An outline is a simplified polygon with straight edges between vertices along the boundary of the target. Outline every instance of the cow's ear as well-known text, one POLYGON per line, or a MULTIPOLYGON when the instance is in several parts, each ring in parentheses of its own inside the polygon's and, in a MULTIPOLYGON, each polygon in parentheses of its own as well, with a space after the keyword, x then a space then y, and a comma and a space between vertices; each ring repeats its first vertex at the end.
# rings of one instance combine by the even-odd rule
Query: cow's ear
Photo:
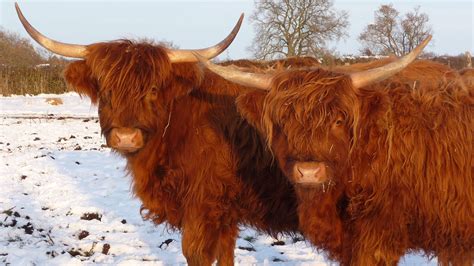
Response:
POLYGON ((98 96, 98 92, 99 88, 97 80, 93 77, 90 69, 87 65, 84 60, 81 60, 70 63, 66 68, 64 72, 65 79, 69 86, 71 86, 73 90, 82 95, 86 96, 90 98, 93 104, 97 104, 98 96))
POLYGON ((239 112, 242 116, 245 119, 253 126, 262 133, 264 133, 262 122, 262 118, 263 110, 264 100, 267 94, 267 92, 259 90, 256 90, 242 95, 237 98, 236 102, 237 108, 239 112))
POLYGON ((199 87, 203 84, 204 74, 201 68, 197 67, 195 63, 177 63, 172 65, 171 72, 172 78, 174 79, 173 84, 173 88, 167 91, 171 99, 178 99, 184 96, 189 94, 195 87, 199 87))

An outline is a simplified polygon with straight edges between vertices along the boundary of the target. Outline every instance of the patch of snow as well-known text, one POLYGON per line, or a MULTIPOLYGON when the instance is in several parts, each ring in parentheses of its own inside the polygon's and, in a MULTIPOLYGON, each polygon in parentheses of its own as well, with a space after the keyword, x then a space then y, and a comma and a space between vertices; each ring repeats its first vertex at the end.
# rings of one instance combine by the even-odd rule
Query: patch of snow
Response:
POLYGON ((42 63, 44 64, 39 64, 35 65, 35 68, 43 68, 48 67, 51 65, 48 63, 42 63))
POLYGON ((57 116, 61 115, 64 116, 87 117, 97 117, 97 106, 91 105, 90 100, 86 97, 82 97, 73 91, 62 95, 48 94, 42 94, 34 96, 22 96, 14 95, 6 97, 0 97, 0 116, 5 117, 13 116, 18 117, 41 116, 45 117, 50 116, 57 116), (57 105, 51 105, 46 101, 50 98, 60 98, 63 102, 63 104, 57 105))

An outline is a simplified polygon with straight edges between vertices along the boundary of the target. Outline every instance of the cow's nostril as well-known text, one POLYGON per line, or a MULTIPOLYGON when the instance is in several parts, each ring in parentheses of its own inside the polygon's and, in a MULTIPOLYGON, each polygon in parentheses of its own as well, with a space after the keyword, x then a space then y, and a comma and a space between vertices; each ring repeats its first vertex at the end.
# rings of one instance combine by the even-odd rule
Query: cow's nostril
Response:
POLYGON ((304 176, 303 172, 302 172, 300 167, 298 166, 297 165, 297 170, 300 175, 300 177, 303 177, 304 176))
POLYGON ((131 138, 131 142, 134 144, 137 144, 139 141, 139 136, 137 131, 135 132, 134 132, 131 138))
POLYGON ((314 169, 314 173, 315 175, 320 172, 321 168, 322 167, 316 167, 318 168, 314 169))
POLYGON ((111 146, 116 146, 120 144, 121 140, 118 134, 114 131, 112 132, 111 133, 111 146))

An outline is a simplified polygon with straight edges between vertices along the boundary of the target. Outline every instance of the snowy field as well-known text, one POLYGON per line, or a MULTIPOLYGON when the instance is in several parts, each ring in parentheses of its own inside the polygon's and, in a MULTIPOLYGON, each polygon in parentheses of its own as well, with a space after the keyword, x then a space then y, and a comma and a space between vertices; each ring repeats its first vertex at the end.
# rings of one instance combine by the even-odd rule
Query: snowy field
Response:
MULTIPOLYGON (((0 265, 85 265, 102 264, 125 265, 182 265, 186 263, 181 251, 181 241, 179 232, 170 232, 165 225, 156 225, 142 220, 139 214, 140 202, 130 193, 130 177, 124 172, 125 161, 107 148, 100 134, 96 108, 90 106, 88 99, 81 99, 74 93, 60 95, 43 95, 32 97, 0 97, 0 265), (47 103, 52 98, 60 98, 64 104, 54 105, 47 103)), ((235 264, 240 265, 334 265, 301 239, 284 238, 276 239, 258 233, 251 229, 243 227, 235 249, 235 264)), ((413 255, 404 257, 401 265, 436 265, 435 261, 428 262, 424 257, 413 255)))

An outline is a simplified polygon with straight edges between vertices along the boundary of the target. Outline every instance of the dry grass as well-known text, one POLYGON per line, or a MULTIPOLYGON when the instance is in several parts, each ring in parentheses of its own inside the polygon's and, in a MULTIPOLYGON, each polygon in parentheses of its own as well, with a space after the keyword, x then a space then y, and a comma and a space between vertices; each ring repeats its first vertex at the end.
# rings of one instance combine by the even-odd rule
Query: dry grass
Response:
POLYGON ((63 70, 62 66, 29 67, 19 66, 7 66, 9 67, 0 66, 0 94, 5 96, 15 94, 20 95, 29 94, 34 95, 42 93, 63 93, 67 91, 67 88, 62 75, 63 70))

